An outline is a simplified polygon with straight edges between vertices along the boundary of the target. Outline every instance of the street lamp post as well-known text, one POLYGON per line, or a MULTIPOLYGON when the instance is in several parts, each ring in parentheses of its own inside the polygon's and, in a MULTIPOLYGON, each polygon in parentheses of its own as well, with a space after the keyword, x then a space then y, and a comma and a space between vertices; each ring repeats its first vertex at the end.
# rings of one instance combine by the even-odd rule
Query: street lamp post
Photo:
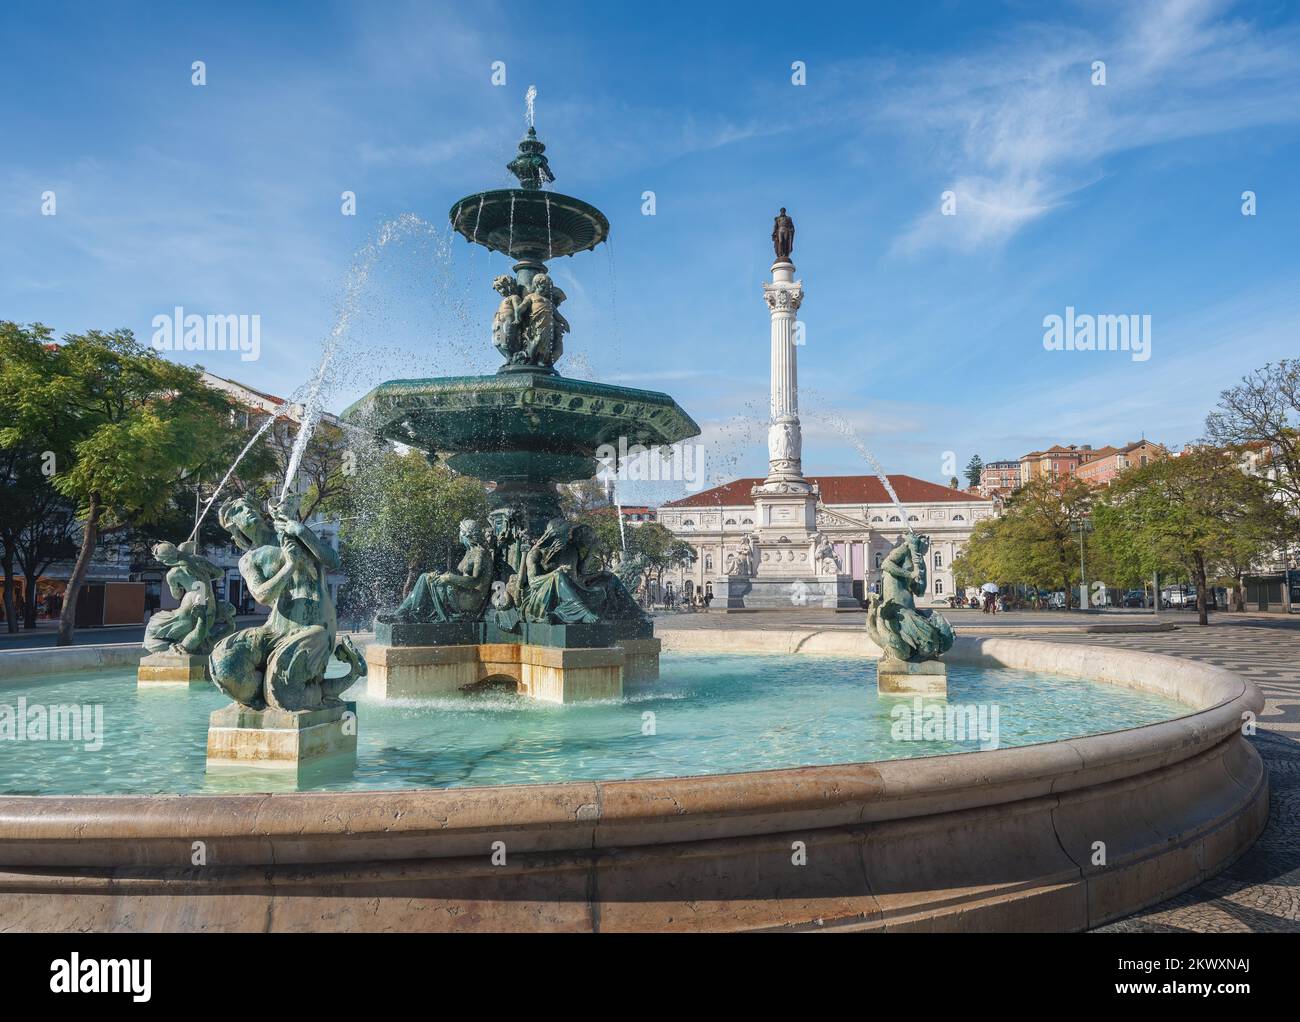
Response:
POLYGON ((1088 594, 1086 574, 1085 551, 1085 534, 1092 529, 1091 519, 1081 517, 1074 522, 1071 527, 1072 531, 1077 531, 1080 541, 1080 611, 1086 611, 1088 603, 1088 594))

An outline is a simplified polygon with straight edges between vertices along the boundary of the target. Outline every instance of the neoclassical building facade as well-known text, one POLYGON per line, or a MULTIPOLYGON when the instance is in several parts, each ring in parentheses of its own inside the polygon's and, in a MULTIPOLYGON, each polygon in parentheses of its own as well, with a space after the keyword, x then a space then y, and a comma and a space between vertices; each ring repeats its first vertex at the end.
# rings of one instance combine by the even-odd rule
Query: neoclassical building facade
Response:
MULTIPOLYGON (((930 588, 923 602, 944 601, 955 592, 951 565, 966 543, 976 522, 994 515, 992 500, 906 475, 888 476, 903 508, 894 506, 878 477, 869 475, 807 477, 817 493, 816 530, 832 543, 841 571, 851 576, 853 595, 859 600, 880 578, 880 562, 910 529, 930 537, 930 588)), ((677 597, 692 596, 698 588, 711 592, 719 577, 728 574, 741 552, 745 536, 752 536, 761 523, 751 492, 765 481, 759 478, 740 479, 660 506, 657 521, 693 547, 697 555, 692 565, 664 574, 665 592, 670 583, 677 597)), ((761 578, 764 572, 761 546, 754 573, 761 578)), ((793 554, 812 560, 812 550, 793 554)))

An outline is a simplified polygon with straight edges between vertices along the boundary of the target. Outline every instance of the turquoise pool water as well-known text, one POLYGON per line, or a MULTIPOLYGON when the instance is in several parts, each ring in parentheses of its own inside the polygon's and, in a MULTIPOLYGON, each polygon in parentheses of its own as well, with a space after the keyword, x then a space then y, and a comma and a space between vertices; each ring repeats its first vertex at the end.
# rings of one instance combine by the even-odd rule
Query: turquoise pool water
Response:
POLYGON ((983 709, 984 734, 947 732, 915 715, 914 700, 878 697, 872 662, 808 657, 749 655, 664 655, 659 681, 629 684, 622 700, 564 706, 544 705, 500 693, 428 700, 370 701, 357 685, 359 745, 355 768, 324 767, 295 781, 264 770, 205 772, 207 714, 227 701, 214 688, 137 689, 134 669, 32 680, 0 689, 0 792, 8 794, 126 794, 252 791, 381 789, 530 783, 708 774, 977 751, 995 735, 1000 748, 1137 726, 1187 714, 1187 706, 1159 697, 1094 682, 1014 670, 950 666, 948 705, 983 709), (92 722, 102 712, 100 740, 13 740, 21 698, 29 730, 35 706, 78 705, 92 722))

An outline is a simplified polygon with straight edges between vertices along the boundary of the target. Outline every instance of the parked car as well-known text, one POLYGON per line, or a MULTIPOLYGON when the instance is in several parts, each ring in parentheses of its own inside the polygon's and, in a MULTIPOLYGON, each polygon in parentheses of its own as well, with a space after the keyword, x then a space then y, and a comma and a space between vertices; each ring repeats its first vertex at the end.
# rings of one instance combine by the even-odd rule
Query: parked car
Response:
POLYGON ((1121 605, 1126 608, 1140 608, 1145 607, 1147 602, 1145 592, 1141 590, 1131 590, 1124 594, 1121 605))

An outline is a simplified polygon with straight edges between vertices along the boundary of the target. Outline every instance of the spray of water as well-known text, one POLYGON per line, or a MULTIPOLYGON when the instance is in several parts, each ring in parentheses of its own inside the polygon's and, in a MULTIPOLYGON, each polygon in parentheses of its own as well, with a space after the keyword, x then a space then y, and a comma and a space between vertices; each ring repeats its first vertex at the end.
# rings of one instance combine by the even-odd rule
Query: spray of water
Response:
POLYGON ((621 551, 625 557, 627 551, 626 532, 626 528, 622 509, 622 505, 618 496, 617 483, 615 479, 611 477, 610 484, 612 493, 612 497, 618 519, 621 551))
POLYGON ((197 517, 192 532, 188 538, 191 542, 195 540, 201 525, 210 509, 221 493, 237 467, 244 457, 275 422, 275 416, 271 414, 238 454, 197 517))
POLYGON ((322 344, 321 359, 315 372, 306 385, 300 424, 286 469, 279 499, 282 503, 295 483, 304 453, 322 413, 324 400, 334 383, 332 368, 336 355, 358 312, 362 293, 379 256, 389 244, 414 232, 431 230, 430 224, 413 214, 404 214, 382 224, 375 236, 355 258, 344 287, 344 293, 334 325, 322 344))
POLYGON ((882 466, 845 417, 835 413, 814 412, 814 417, 821 420, 842 437, 867 461, 881 482, 886 492, 899 512, 899 516, 910 535, 915 533, 907 519, 906 513, 882 466))
POLYGON ((509 227, 507 251, 507 255, 513 258, 513 240, 514 228, 516 195, 512 191, 511 196, 509 216, 509 227))
POLYGON ((525 97, 526 113, 526 120, 530 128, 535 126, 535 102, 537 94, 537 90, 535 85, 530 85, 526 91, 525 97))

